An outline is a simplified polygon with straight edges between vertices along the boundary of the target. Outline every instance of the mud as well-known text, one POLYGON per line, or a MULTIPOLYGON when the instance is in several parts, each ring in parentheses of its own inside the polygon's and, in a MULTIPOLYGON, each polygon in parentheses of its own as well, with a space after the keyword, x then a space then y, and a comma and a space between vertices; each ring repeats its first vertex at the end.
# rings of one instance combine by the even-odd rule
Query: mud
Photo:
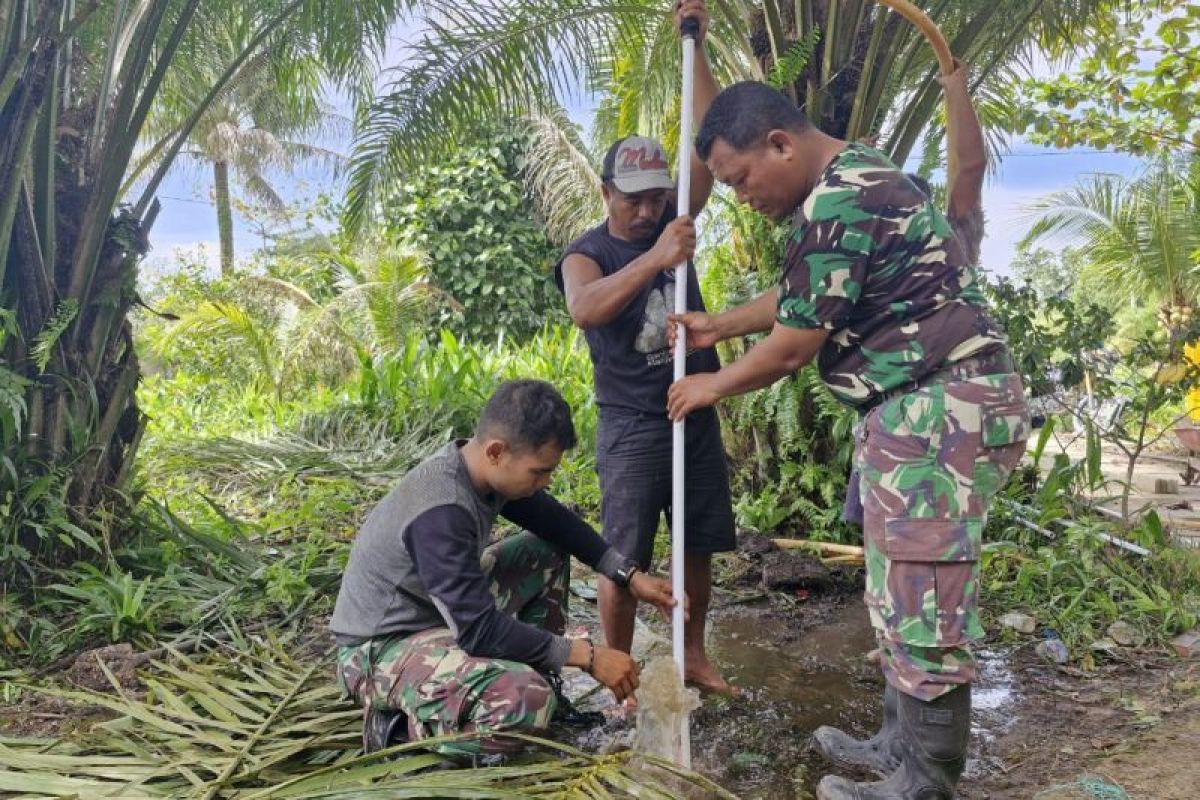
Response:
MULTIPOLYGON (((1106 796, 1082 788, 1081 776, 1091 776, 1092 786, 1120 787, 1134 800, 1182 800, 1200 797, 1200 662, 1181 660, 1164 651, 1123 649, 1120 660, 1100 665, 1094 673, 1040 663, 1030 647, 995 643, 980 648, 981 675, 976 687, 971 756, 960 790, 961 800, 1092 800, 1106 796)), ((862 737, 877 729, 882 682, 877 668, 866 656, 875 643, 859 594, 858 572, 841 566, 829 572, 829 581, 782 591, 763 591, 759 563, 723 564, 726 588, 715 593, 707 645, 716 665, 743 693, 735 699, 707 697, 691 721, 694 766, 746 800, 811 797, 816 783, 829 768, 809 746, 810 733, 821 724, 833 724, 862 737)), ((101 709, 77 705, 29 692, 8 694, 16 702, 0 708, 0 734, 24 736, 74 735, 109 715, 101 709)), ((632 719, 616 708, 610 695, 584 674, 570 670, 566 690, 584 707, 608 711, 610 724, 582 735, 558 732, 593 751, 630 745, 633 739, 632 719)), ((144 658, 121 646, 83 653, 71 668, 54 677, 55 684, 112 691, 96 660, 98 655, 127 691, 138 692, 137 669, 144 658)), ((634 654, 643 659, 669 651, 668 624, 646 609, 637 627, 634 654)), ((593 602, 573 599, 573 626, 600 632, 593 602)), ((312 650, 316 658, 324 631, 314 620, 312 650)))

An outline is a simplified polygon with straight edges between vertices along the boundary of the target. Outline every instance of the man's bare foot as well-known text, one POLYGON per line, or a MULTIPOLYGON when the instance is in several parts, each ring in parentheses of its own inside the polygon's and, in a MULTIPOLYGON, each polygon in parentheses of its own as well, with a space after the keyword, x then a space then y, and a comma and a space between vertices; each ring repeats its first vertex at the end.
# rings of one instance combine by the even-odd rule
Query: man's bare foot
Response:
POLYGON ((686 660, 685 677, 685 683, 700 690, 701 694, 718 694, 730 697, 738 696, 739 690, 724 680, 704 655, 694 656, 689 655, 686 660))

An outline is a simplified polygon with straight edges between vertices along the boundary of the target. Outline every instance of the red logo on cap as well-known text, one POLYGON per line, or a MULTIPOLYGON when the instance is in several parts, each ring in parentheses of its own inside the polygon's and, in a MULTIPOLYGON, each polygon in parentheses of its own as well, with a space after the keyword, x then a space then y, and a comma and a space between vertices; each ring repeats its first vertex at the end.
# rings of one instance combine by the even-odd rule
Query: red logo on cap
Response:
POLYGON ((621 152, 623 170, 630 170, 636 168, 642 170, 667 169, 668 165, 664 158, 662 158, 657 150, 651 156, 647 156, 645 147, 627 149, 621 152))

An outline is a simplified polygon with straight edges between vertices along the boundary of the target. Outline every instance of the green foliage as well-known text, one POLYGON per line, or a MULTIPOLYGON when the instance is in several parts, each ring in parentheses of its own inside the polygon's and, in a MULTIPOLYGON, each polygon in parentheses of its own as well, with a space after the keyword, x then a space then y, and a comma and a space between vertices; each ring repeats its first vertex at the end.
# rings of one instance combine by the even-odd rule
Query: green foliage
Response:
POLYGON ((796 83, 808 66, 811 59, 821 38, 821 31, 819 26, 814 26, 803 39, 794 43, 782 54, 777 62, 772 65, 766 82, 777 89, 785 89, 796 83))
POLYGON ((103 558, 105 548, 87 545, 91 527, 114 538, 134 501, 127 484, 146 423, 134 400, 141 367, 131 339, 129 312, 136 302, 135 280, 159 208, 154 194, 205 112, 229 90, 232 77, 278 44, 301 77, 300 61, 317 64, 338 86, 368 87, 394 16, 409 5, 401 0, 366 0, 350 4, 311 0, 266 0, 252 4, 212 0, 168 2, 56 2, 2 4, 0 111, 5 133, 0 161, 0 296, 6 304, 19 297, 13 316, 6 310, 0 356, 4 384, 0 427, 5 428, 0 465, 1 542, 0 579, 7 582, 19 575, 34 591, 30 557, 57 567, 85 557, 103 558), (135 151, 168 84, 206 55, 212 68, 155 146, 154 167, 134 187, 135 151), (213 29, 233 19, 242 28, 235 48, 210 48, 213 29))
POLYGON ((86 553, 98 556, 104 554, 101 544, 88 528, 95 530, 104 520, 94 520, 78 524, 71 513, 67 498, 68 480, 63 472, 54 471, 37 474, 23 468, 24 463, 19 456, 0 476, 0 581, 19 583, 34 579, 41 567, 57 553, 70 552, 86 553))
MULTIPOLYGON (((572 102, 577 86, 607 93, 595 118, 596 139, 603 143, 634 130, 669 142, 676 137, 681 50, 668 5, 656 0, 565 0, 556 3, 461 0, 454 11, 409 44, 409 57, 366 115, 355 147, 347 205, 347 223, 356 232, 387 211, 379 198, 431 160, 441 160, 467 138, 498 120, 523 119, 572 102)), ((809 41, 817 24, 821 27, 819 51, 793 85, 797 100, 824 132, 852 140, 881 132, 889 156, 902 164, 935 117, 941 95, 933 54, 918 29, 874 4, 833 4, 819 0, 767 0, 761 3, 713 3, 705 48, 719 84, 766 79, 774 53, 786 53, 791 43, 809 41)), ((936 5, 937 22, 958 53, 969 53, 984 91, 995 94, 1007 87, 1035 48, 1044 46, 1056 53, 1073 48, 1113 6, 1113 0, 1048 3, 1043 0, 957 0, 936 5)))
POLYGON ((1073 71, 1025 81, 1018 125, 1034 142, 1061 147, 1082 145, 1128 151, 1139 154, 1200 148, 1200 123, 1194 110, 1200 103, 1200 8, 1188 0, 1160 0, 1152 3, 1127 5, 1097 27, 1073 71))
POLYGON ((117 571, 106 573, 87 563, 77 565, 73 584, 53 584, 47 588, 75 601, 72 611, 74 633, 82 639, 98 633, 111 642, 131 641, 144 645, 152 641, 155 633, 157 604, 148 602, 146 596, 153 583, 151 579, 135 580, 130 573, 117 571))
POLYGON ((127 692, 116 684, 113 692, 34 689, 72 703, 103 708, 114 716, 73 741, 7 740, 0 749, 0 790, 44 797, 118 797, 139 800, 168 797, 195 800, 219 797, 235 800, 300 798, 357 799, 458 797, 491 800, 531 797, 647 798, 665 800, 681 794, 731 800, 733 796, 705 778, 633 750, 593 756, 567 745, 523 735, 512 737, 535 750, 510 763, 485 769, 453 764, 429 748, 445 742, 462 740, 470 734, 405 744, 366 755, 361 753, 361 710, 344 700, 329 674, 330 662, 320 657, 298 655, 308 649, 295 637, 251 635, 251 631, 230 627, 228 644, 212 646, 192 656, 173 650, 144 672, 148 690, 144 695, 127 692))
MULTIPOLYGON (((1120 619, 1133 625, 1151 642, 1160 643, 1200 622, 1200 553, 1168 546, 1157 514, 1149 513, 1135 528, 1127 529, 1078 515, 1077 492, 1096 485, 1099 468, 1091 457, 1074 464, 1063 454, 1040 480, 1034 467, 1023 467, 992 511, 983 554, 983 587, 989 598, 987 606, 1000 612, 1016 609, 1026 610, 1060 635, 1075 655, 1088 665, 1094 659, 1088 645, 1103 636, 1108 625, 1120 619), (1151 550, 1149 556, 1140 556, 1112 546, 1105 537, 1113 535, 1134 541, 1151 550), (1052 540, 1021 523, 1032 522, 1055 535, 1052 540)), ((1089 444, 1089 450, 1098 453, 1098 444, 1089 444)), ((1037 449, 1045 445, 1045 434, 1037 449)))
POLYGON ((523 344, 505 343, 499 348, 460 340, 444 329, 435 344, 414 333, 399 352, 376 360, 363 374, 357 396, 367 412, 391 420, 394 428, 405 424, 406 420, 429 418, 431 414, 455 436, 470 436, 484 403, 503 379, 539 378, 554 384, 571 407, 579 442, 556 473, 551 492, 586 515, 595 515, 599 506, 599 491, 594 469, 594 447, 597 413, 592 386, 592 370, 580 330, 573 327, 548 327, 523 344))
POLYGON ((987 284, 985 290, 992 315, 1005 330, 1014 359, 1030 393, 1035 396, 1050 393, 1058 387, 1071 390, 1083 382, 1088 355, 1102 348, 1113 331, 1113 320, 1110 310, 1088 303, 1075 303, 1068 295, 1042 294, 1029 282, 1019 285, 1003 277, 987 284))
POLYGON ((1185 322, 1171 316, 1195 316, 1194 301, 1200 294, 1200 273, 1195 268, 1195 253, 1200 250, 1200 153, 1166 154, 1154 161, 1143 174, 1132 180, 1112 175, 1094 175, 1079 181, 1076 186, 1041 199, 1032 207, 1040 216, 1023 242, 1027 244, 1048 235, 1065 234, 1078 241, 1078 253, 1085 263, 1080 275, 1089 278, 1093 287, 1102 291, 1114 307, 1136 297, 1141 303, 1159 305, 1167 316, 1163 325, 1170 326, 1185 322))
POLYGON ((427 282, 425 255, 404 247, 363 247, 352 252, 323 240, 266 264, 267 274, 236 274, 211 280, 194 268, 167 278, 152 291, 158 308, 171 314, 170 320, 153 320, 142 326, 142 338, 161 366, 179 374, 182 370, 224 384, 236 377, 238 386, 273 396, 277 404, 296 398, 300 392, 347 380, 374 353, 393 351, 411 330, 423 328, 443 296, 427 282), (313 285, 311 290, 286 279, 293 274, 313 285))
POLYGON ((559 251, 538 227, 522 185, 524 139, 514 134, 500 134, 486 138, 480 144, 463 147, 444 162, 413 171, 384 203, 388 238, 428 253, 431 282, 455 300, 460 307, 444 309, 440 324, 472 339, 494 341, 498 335, 526 339, 546 324, 566 321, 563 301, 553 282, 551 270, 559 251))
MULTIPOLYGON (((15 467, 7 451, 8 446, 20 439, 22 422, 27 412, 25 392, 31 381, 0 365, 0 419, 0 440, 5 446, 2 463, 9 471, 15 467)), ((15 476, 10 476, 15 480, 15 476)))
MULTIPOLYGON (((728 399, 721 404, 727 450, 730 457, 738 525, 774 535, 795 534, 815 539, 845 541, 857 535, 841 521, 841 512, 853 451, 853 428, 858 415, 838 402, 823 385, 815 368, 811 366, 763 390, 728 399)), ((703 289, 709 308, 719 309, 739 304, 776 285, 784 252, 786 229, 743 207, 731 203, 724 208, 727 228, 716 229, 711 240, 718 243, 706 250, 703 289)), ((723 360, 729 362, 752 344, 753 339, 728 344, 723 360)))
POLYGON ((1075 291, 1083 265, 1078 253, 1070 248, 1059 251, 1054 251, 1044 248, 1019 248, 1010 266, 1018 284, 1026 284, 1035 291, 1039 298, 1061 297, 1070 298, 1076 296, 1075 291))
POLYGON ((858 535, 840 520, 852 459, 856 413, 839 403, 824 387, 814 366, 808 366, 792 377, 786 378, 762 390, 725 402, 728 447, 734 467, 734 490, 742 495, 736 506, 739 524, 764 534, 801 536, 818 540, 849 541, 858 535))
POLYGON ((59 339, 65 331, 75 319, 78 313, 79 307, 78 301, 70 299, 61 303, 42 331, 38 333, 31 353, 31 357, 39 372, 44 372, 52 356, 53 350, 59 339))

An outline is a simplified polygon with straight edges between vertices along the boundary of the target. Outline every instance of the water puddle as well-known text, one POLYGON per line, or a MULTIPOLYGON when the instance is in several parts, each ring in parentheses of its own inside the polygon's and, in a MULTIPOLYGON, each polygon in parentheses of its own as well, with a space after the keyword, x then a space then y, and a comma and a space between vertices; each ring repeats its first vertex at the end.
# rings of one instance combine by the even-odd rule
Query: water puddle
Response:
MULTIPOLYGON (((799 631, 795 622, 764 607, 731 607, 715 613, 709 632, 709 654, 728 679, 742 689, 742 696, 733 700, 709 697, 692 718, 693 766, 746 800, 812 797, 812 790, 829 766, 809 748, 809 739, 814 728, 829 723, 858 736, 869 736, 878 728, 882 688, 878 667, 864 658, 874 646, 874 636, 864 607, 849 599, 826 615, 823 621, 799 631)), ((1016 680, 1001 652, 980 649, 980 679, 975 688, 974 753, 1013 724, 1012 709, 1016 696, 1016 680)), ((615 722, 604 729, 578 737, 579 745, 600 750, 632 741, 629 723, 615 722)), ((658 624, 647 629, 640 624, 634 651, 639 658, 666 652, 668 645, 658 624)), ((595 684, 584 675, 568 691, 573 697, 582 695, 595 684)), ((584 702, 611 706, 611 695, 593 691, 584 702)), ((988 768, 986 764, 972 764, 967 772, 988 768)))

